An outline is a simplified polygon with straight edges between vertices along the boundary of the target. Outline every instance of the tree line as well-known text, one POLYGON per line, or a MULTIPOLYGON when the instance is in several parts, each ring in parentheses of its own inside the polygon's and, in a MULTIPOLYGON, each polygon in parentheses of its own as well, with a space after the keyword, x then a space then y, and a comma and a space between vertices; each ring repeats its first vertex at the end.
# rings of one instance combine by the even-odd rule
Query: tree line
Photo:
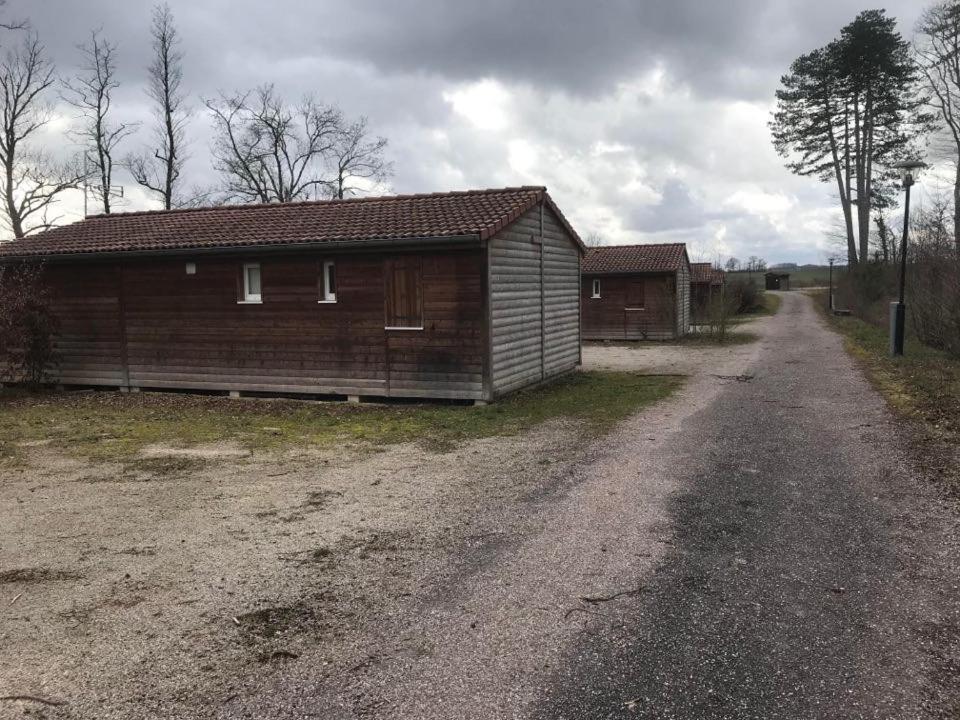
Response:
POLYGON ((75 75, 61 80, 35 30, 25 20, 0 23, 5 46, 0 68, 0 163, 3 218, 12 237, 20 238, 56 225, 55 205, 65 192, 83 187, 104 214, 113 212, 115 176, 122 169, 166 209, 207 204, 291 201, 324 198, 345 198, 388 180, 394 170, 386 157, 387 139, 372 135, 366 117, 350 118, 339 108, 309 95, 291 104, 271 84, 201 99, 215 130, 211 150, 219 182, 212 187, 187 186, 183 170, 188 156, 190 105, 183 83, 185 59, 174 18, 168 4, 154 6, 151 25, 152 60, 146 70, 146 89, 155 118, 147 129, 152 140, 136 150, 131 147, 141 125, 117 121, 114 100, 118 87, 119 48, 97 29, 77 48, 82 60, 75 75), (41 133, 53 119, 57 99, 78 111, 75 122, 68 133, 81 150, 66 160, 54 158, 39 142, 41 133))
MULTIPOLYGON (((834 186, 844 223, 840 232, 850 267, 873 261, 895 262, 898 256, 897 233, 887 220, 890 209, 896 204, 898 188, 897 162, 925 157, 947 160, 956 167, 953 191, 954 209, 960 201, 960 26, 960 0, 942 0, 925 9, 911 43, 896 30, 896 19, 879 10, 862 11, 834 40, 795 59, 776 93, 777 104, 770 123, 774 147, 794 174, 813 177, 834 186)), ((951 233, 956 251, 960 255, 960 214, 952 211, 951 233)))

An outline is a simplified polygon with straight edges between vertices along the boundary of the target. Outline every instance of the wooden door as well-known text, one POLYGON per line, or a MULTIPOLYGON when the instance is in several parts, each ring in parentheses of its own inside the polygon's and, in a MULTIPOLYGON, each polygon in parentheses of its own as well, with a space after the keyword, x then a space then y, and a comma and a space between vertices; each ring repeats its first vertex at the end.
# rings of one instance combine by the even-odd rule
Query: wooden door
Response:
POLYGON ((639 339, 646 335, 645 284, 643 279, 630 278, 626 280, 624 315, 624 334, 626 339, 639 339))

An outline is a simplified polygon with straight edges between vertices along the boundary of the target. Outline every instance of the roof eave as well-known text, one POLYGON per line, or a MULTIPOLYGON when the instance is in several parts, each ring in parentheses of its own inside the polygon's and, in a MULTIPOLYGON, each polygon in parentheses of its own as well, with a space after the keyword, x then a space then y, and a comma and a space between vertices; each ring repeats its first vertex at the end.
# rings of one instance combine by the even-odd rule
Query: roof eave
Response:
POLYGON ((114 260, 128 258, 216 255, 249 255, 288 254, 302 251, 372 249, 418 246, 468 245, 481 243, 478 233, 464 235, 352 240, 338 240, 311 242, 275 243, 256 245, 247 245, 186 247, 94 252, 0 255, 0 265, 26 261, 63 262, 114 260))

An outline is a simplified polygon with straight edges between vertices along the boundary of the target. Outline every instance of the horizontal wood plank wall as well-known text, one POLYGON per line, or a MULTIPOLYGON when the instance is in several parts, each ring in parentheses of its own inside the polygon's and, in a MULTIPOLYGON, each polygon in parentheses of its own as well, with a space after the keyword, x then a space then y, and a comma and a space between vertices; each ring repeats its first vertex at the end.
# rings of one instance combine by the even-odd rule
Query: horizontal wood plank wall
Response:
POLYGON ((546 332, 544 364, 547 378, 573 370, 580 361, 580 251, 549 209, 544 209, 544 270, 545 324, 546 332))
POLYGON ((385 331, 383 254, 275 256, 222 259, 210 257, 127 261, 123 266, 84 264, 57 267, 51 279, 64 332, 59 340, 64 356, 60 382, 81 385, 94 384, 153 388, 478 399, 482 396, 482 347, 480 323, 480 251, 476 249, 424 253, 423 331, 385 331), (261 263, 262 304, 238 304, 241 267, 244 261, 261 263), (323 260, 336 262, 337 303, 320 303, 319 279, 323 260), (130 380, 123 375, 123 337, 130 380), (196 262, 196 274, 186 275, 185 262, 196 262))
POLYGON ((52 310, 59 320, 60 329, 56 342, 59 364, 55 376, 59 383, 101 386, 118 386, 126 384, 122 359, 122 329, 120 321, 120 272, 115 265, 84 265, 71 267, 52 265, 44 268, 44 278, 51 291, 52 310))
POLYGON ((422 282, 423 330, 390 330, 386 332, 388 351, 390 396, 405 397, 483 399, 483 357, 481 275, 484 267, 480 250, 465 252, 422 255, 422 282))
POLYGON ((494 395, 501 395, 574 369, 579 361, 579 309, 578 304, 580 255, 577 246, 548 208, 543 211, 543 247, 542 270, 544 280, 541 287, 540 208, 536 206, 491 239, 489 246, 491 289, 491 334, 492 380, 494 395))
POLYGON ((691 315, 691 298, 690 279, 691 275, 689 266, 684 262, 677 273, 675 286, 677 289, 676 298, 677 336, 681 337, 688 334, 692 320, 691 315))
POLYGON ((676 282, 674 274, 647 274, 627 276, 593 276, 586 273, 582 279, 581 301, 583 339, 588 340, 619 340, 668 339, 676 337, 678 327, 682 322, 683 311, 678 322, 678 305, 680 301, 673 289, 676 282), (629 284, 643 282, 644 309, 627 309, 627 296, 629 284), (600 298, 592 298, 592 286, 595 278, 600 280, 600 298))

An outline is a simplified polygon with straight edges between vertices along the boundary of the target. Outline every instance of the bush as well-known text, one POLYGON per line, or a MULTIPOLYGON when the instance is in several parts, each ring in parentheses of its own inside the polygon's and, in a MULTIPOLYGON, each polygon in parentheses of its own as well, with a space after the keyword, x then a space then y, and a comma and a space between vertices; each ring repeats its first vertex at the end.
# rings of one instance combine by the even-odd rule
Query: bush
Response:
POLYGON ((735 314, 740 314, 757 312, 763 309, 763 292, 753 278, 747 279, 737 278, 728 280, 725 290, 726 296, 735 314))
POLYGON ((10 382, 24 382, 35 388, 47 381, 57 362, 55 337, 59 329, 59 324, 51 309, 49 290, 42 281, 43 267, 36 264, 24 264, 15 266, 0 266, 0 359, 6 366, 2 373, 3 379, 10 382))

